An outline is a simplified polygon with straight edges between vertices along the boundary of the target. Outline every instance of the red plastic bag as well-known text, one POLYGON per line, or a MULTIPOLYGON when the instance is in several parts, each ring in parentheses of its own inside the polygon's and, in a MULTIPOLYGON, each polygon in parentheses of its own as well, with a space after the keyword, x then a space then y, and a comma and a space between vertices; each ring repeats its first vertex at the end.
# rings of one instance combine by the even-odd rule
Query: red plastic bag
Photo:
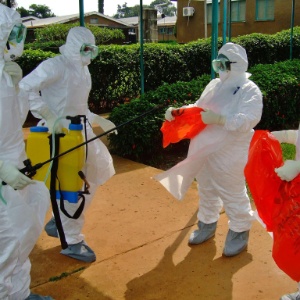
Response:
POLYGON ((283 181, 278 192, 278 195, 275 199, 275 203, 273 209, 273 239, 274 237, 272 256, 278 267, 294 280, 298 282, 300 281, 300 175, 299 175, 290 182, 283 181))
POLYGON ((164 122, 161 128, 163 135, 163 148, 167 147, 171 143, 176 143, 184 139, 190 139, 194 137, 207 126, 202 121, 200 113, 204 109, 197 107, 193 107, 189 108, 183 108, 175 110, 172 113, 175 118, 172 122, 166 121, 164 122))
POLYGON ((273 231, 273 223, 272 216, 274 203, 274 199, 278 194, 279 187, 282 181, 273 170, 283 165, 282 150, 279 142, 270 132, 262 130, 256 130, 251 141, 249 150, 248 161, 244 171, 247 182, 259 215, 260 217, 266 225, 268 231, 273 231))
POLYGON ((245 175, 259 215, 267 227, 267 231, 273 231, 273 245, 272 256, 278 267, 294 280, 300 282, 300 174, 290 182, 282 181, 275 172, 274 169, 283 165, 282 151, 279 143, 272 134, 267 131, 256 131, 253 137, 250 145, 248 162, 245 169, 245 175))

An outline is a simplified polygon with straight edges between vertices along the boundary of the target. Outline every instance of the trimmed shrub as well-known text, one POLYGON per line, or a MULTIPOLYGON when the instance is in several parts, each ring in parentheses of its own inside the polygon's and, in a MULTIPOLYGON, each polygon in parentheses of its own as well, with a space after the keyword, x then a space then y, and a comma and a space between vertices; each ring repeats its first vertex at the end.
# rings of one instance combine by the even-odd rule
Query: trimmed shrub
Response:
MULTIPOLYGON (((109 111, 118 104, 124 103, 132 99, 139 97, 141 85, 140 60, 140 49, 138 44, 132 45, 122 45, 99 46, 100 54, 91 64, 89 68, 92 76, 93 85, 89 100, 91 108, 96 112, 100 112, 109 111)), ((209 38, 181 45, 172 43, 168 44, 145 44, 143 53, 144 57, 144 90, 147 92, 154 90, 165 83, 171 84, 180 81, 189 81, 202 75, 211 73, 211 39, 209 38)), ((269 64, 285 60, 289 58, 290 52, 290 31, 286 30, 273 35, 255 33, 235 38, 232 41, 241 45, 246 49, 248 55, 249 67, 262 63, 269 64)), ((58 47, 64 43, 67 32, 69 28, 77 24, 71 24, 53 28, 52 32, 48 32, 46 28, 43 33, 38 33, 40 43, 36 44, 39 48, 58 53, 58 47), (46 41, 43 45, 40 41, 46 41)), ((300 58, 300 27, 294 27, 293 57, 300 58)), ((97 43, 103 43, 107 36, 102 31, 102 35, 97 33, 98 28, 94 26, 88 27, 98 36, 103 36, 97 43)), ((222 43, 222 39, 218 39, 218 46, 221 47, 222 43)), ((31 44, 26 46, 35 49, 35 45, 31 44)), ((35 64, 29 63, 29 66, 39 64, 39 59, 35 64)))

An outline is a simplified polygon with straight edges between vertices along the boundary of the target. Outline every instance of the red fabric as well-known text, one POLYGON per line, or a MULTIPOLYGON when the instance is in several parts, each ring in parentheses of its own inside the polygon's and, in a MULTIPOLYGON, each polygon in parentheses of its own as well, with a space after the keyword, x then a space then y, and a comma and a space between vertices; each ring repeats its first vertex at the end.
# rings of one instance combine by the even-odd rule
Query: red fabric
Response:
POLYGON ((268 231, 273 231, 273 245, 272 256, 278 267, 294 280, 300 282, 300 175, 290 182, 282 181, 273 170, 283 164, 282 151, 279 143, 272 134, 266 131, 256 131, 252 140, 249 151, 249 159, 245 171, 246 178, 259 215, 266 225, 268 231))
POLYGON ((190 139, 194 137, 207 126, 202 121, 200 113, 204 109, 197 107, 193 107, 189 108, 183 108, 172 111, 172 115, 176 118, 172 122, 166 121, 164 122, 161 128, 163 135, 163 148, 167 147, 171 143, 176 143, 184 139, 190 139))

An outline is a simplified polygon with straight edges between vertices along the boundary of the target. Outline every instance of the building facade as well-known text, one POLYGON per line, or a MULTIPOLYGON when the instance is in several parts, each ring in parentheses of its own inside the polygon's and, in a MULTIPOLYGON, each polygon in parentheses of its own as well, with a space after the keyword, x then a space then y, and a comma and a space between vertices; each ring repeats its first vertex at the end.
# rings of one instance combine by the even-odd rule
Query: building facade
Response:
MULTIPOLYGON (((291 25, 292 7, 292 1, 282 0, 225 0, 227 3, 227 20, 231 18, 231 22, 227 22, 226 27, 227 36, 235 37, 248 34, 255 33, 273 34, 282 30, 289 29, 291 25)), ((177 0, 177 43, 184 43, 211 36, 212 8, 212 0, 177 0)), ((218 35, 222 36, 224 13, 224 0, 218 0, 218 35)), ((294 14, 294 26, 300 26, 300 1, 295 1, 294 14)))

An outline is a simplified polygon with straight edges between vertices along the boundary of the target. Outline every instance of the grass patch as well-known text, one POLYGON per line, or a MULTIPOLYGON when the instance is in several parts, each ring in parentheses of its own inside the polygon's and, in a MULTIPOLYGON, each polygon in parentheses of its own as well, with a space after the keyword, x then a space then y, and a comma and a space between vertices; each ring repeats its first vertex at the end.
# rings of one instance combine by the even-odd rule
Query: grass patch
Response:
POLYGON ((58 276, 54 276, 49 279, 50 282, 57 281, 61 280, 61 279, 69 276, 80 271, 84 270, 85 268, 86 267, 82 267, 80 268, 70 272, 64 272, 60 275, 58 276))

